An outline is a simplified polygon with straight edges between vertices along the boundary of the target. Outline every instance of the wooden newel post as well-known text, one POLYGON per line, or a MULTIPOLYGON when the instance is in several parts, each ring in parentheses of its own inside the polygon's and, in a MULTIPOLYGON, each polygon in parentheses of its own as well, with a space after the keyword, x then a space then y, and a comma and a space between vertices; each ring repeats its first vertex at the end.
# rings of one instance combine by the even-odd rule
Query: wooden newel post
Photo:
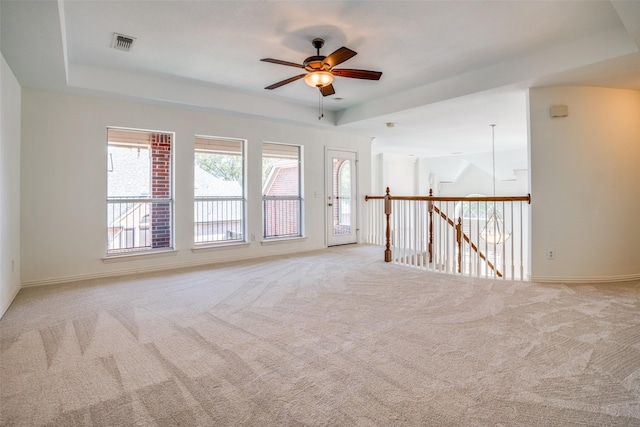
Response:
POLYGON ((458 273, 462 273, 462 221, 460 217, 459 216, 456 226, 456 240, 458 248, 458 273))
MULTIPOLYGON (((430 265, 433 261, 433 212, 434 204, 432 200, 428 200, 429 223, 429 240, 428 244, 429 258, 430 265)), ((433 191, 431 188, 429 191, 429 197, 433 197, 433 191)))
POLYGON ((385 259, 385 262, 392 262, 392 253, 390 247, 390 239, 391 235, 390 226, 390 217, 392 209, 391 196, 389 186, 386 189, 386 194, 384 197, 384 212, 386 216, 386 247, 384 255, 385 259))

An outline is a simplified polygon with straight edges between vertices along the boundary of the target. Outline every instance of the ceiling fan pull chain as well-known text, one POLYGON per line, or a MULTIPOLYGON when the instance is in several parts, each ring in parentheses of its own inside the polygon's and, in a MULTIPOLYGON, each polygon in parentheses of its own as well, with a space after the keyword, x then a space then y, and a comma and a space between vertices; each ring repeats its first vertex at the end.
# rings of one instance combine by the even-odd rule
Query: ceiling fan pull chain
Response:
POLYGON ((324 116, 323 111, 323 96, 320 88, 318 88, 319 103, 318 107, 319 109, 318 120, 321 120, 323 117, 324 116))

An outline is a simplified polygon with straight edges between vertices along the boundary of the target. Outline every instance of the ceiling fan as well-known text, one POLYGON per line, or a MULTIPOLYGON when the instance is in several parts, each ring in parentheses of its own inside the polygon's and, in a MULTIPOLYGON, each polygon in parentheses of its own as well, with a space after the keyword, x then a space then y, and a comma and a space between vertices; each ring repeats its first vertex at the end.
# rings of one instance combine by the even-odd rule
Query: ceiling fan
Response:
POLYGON ((320 55, 320 49, 324 44, 323 38, 316 38, 311 41, 313 46, 317 51, 317 55, 308 57, 304 60, 303 64, 299 64, 270 58, 261 59, 261 61, 304 69, 309 72, 298 75, 268 86, 265 89, 271 90, 303 78, 308 85, 313 87, 317 87, 323 96, 333 95, 335 91, 332 83, 335 76, 361 79, 372 80, 379 80, 383 72, 354 69, 334 69, 334 67, 346 61, 356 55, 356 52, 345 47, 341 47, 326 57, 320 55))

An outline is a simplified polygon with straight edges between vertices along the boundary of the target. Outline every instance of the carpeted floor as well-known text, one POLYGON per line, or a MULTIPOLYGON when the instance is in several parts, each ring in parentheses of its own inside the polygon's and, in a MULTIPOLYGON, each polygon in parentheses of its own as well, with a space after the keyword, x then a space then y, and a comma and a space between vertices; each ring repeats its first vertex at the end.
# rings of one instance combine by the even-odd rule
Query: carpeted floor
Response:
POLYGON ((570 286, 473 279, 440 275, 382 262, 382 249, 371 246, 345 246, 278 259, 267 259, 202 268, 23 289, 0 323, 1 343, 0 376, 0 424, 26 426, 122 426, 139 425, 224 426, 228 425, 427 426, 573 426, 640 426, 640 282, 570 286))

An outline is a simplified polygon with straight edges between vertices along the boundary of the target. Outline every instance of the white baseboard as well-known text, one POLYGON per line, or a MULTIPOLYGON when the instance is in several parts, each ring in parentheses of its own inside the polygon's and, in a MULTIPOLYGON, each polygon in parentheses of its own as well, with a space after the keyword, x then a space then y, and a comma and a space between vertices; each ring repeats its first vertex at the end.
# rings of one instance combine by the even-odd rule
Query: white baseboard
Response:
POLYGON ((563 276, 531 276, 531 282, 540 283, 565 283, 569 284, 584 283, 603 283, 624 282, 640 280, 640 273, 637 274, 614 276, 579 277, 563 276))
POLYGON ((164 271, 176 269, 194 267, 206 265, 212 265, 231 261, 229 260, 203 260, 205 261, 185 262, 150 266, 141 268, 139 267, 123 270, 67 276, 26 282, 22 283, 21 287, 25 288, 74 282, 87 280, 100 279, 123 276, 134 274, 142 274, 157 271, 164 271))
MULTIPOLYGON (((59 284, 86 280, 99 279, 122 276, 133 274, 140 274, 152 272, 219 264, 229 262, 236 262, 251 259, 256 260, 263 258, 281 255, 291 255, 291 253, 266 253, 251 258, 232 256, 220 258, 176 263, 144 267, 139 267, 123 270, 68 276, 24 282, 14 292, 9 303, 0 312, 0 318, 2 317, 17 294, 20 288, 59 284)), ((570 284, 603 283, 624 282, 640 280, 640 273, 629 275, 589 277, 553 276, 531 276, 530 281, 536 283, 563 283, 570 284)), ((319 248, 305 250, 310 252, 319 248)))
MULTIPOLYGON (((220 264, 230 262, 237 262, 249 260, 256 260, 269 257, 278 256, 284 256, 317 250, 323 248, 309 248, 304 250, 295 252, 274 250, 265 252, 248 257, 244 256, 239 257, 237 254, 231 254, 227 256, 220 256, 219 252, 217 259, 204 259, 193 261, 187 261, 140 267, 95 273, 58 277, 22 282, 21 287, 24 288, 67 283, 88 280, 101 279, 136 274, 140 274, 161 271, 220 264)), ((123 262, 135 261, 135 257, 131 257, 128 261, 123 262)))
POLYGON ((21 286, 17 284, 11 292, 8 301, 1 307, 0 308, 0 319, 3 319, 2 318, 14 300, 21 288, 21 286))

